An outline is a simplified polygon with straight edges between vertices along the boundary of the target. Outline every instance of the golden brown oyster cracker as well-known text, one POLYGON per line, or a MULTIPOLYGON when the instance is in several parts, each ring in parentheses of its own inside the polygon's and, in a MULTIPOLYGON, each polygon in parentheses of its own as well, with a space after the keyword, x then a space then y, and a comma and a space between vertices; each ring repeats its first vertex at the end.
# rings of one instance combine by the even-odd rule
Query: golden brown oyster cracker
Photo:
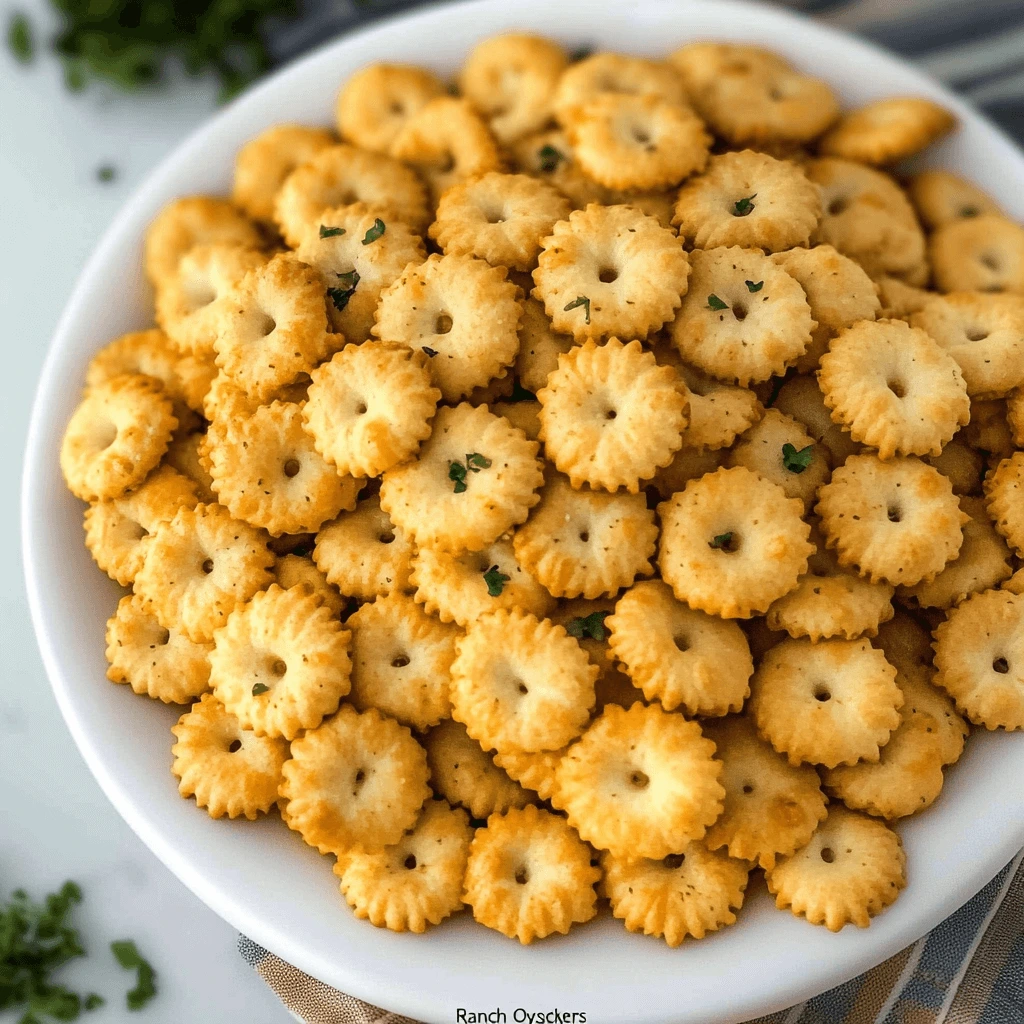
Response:
POLYGON ((689 447, 685 447, 676 453, 669 466, 658 471, 650 482, 650 493, 656 494, 663 501, 668 500, 675 493, 683 490, 690 480, 699 478, 718 469, 722 463, 723 451, 689 447))
POLYGON ((146 274, 152 284, 159 286, 176 272, 181 258, 197 245, 224 242, 258 249, 264 241, 258 229, 236 206, 224 199, 204 196, 191 196, 174 200, 162 209, 147 229, 144 246, 144 263, 146 274))
POLYGON ((453 402, 467 395, 475 387, 486 384, 514 362, 519 347, 518 330, 521 308, 516 299, 516 286, 506 278, 506 271, 471 256, 433 254, 423 264, 411 265, 382 293, 372 333, 379 339, 398 343, 426 352, 433 382, 440 389, 446 401, 453 402))
POLYGON ((726 457, 727 465, 743 466, 780 486, 788 497, 801 499, 807 509, 813 504, 819 487, 828 480, 831 469, 831 455, 826 447, 813 439, 801 423, 775 409, 768 409, 762 418, 741 437, 726 457))
POLYGON ((405 591, 410 585, 411 560, 415 547, 403 530, 392 523, 387 513, 382 510, 378 496, 370 496, 359 502, 354 511, 342 514, 335 520, 323 526, 316 537, 313 559, 326 578, 344 594, 362 600, 371 600, 379 595, 405 591))
POLYGON ((627 930, 664 939, 670 947, 677 947, 688 936, 698 939, 736 921, 735 913, 742 905, 750 868, 747 864, 720 853, 711 853, 705 844, 693 841, 682 851, 659 860, 620 858, 605 850, 601 857, 601 865, 604 872, 603 891, 609 898, 614 916, 624 921, 627 930))
POLYGON ((706 166, 711 139, 702 120, 686 105, 665 100, 653 95, 634 95, 605 92, 565 112, 563 118, 576 158, 583 170, 602 185, 617 190, 645 190, 670 188, 706 166))
POLYGON ((328 147, 289 174, 276 194, 274 218, 287 245, 297 247, 305 234, 325 210, 362 202, 386 224, 389 219, 403 222, 415 231, 424 231, 430 219, 425 187, 414 171, 388 156, 368 152, 346 144, 328 147))
POLYGON ((644 338, 673 317, 687 288, 689 261, 674 232, 661 226, 658 221, 629 206, 602 207, 592 204, 584 210, 578 210, 554 226, 552 234, 543 239, 537 270, 533 271, 534 297, 542 301, 556 331, 573 335, 577 341, 614 335, 623 339, 644 338))
POLYGON ((568 63, 566 52, 553 40, 525 33, 505 33, 481 40, 467 57, 459 76, 459 86, 465 97, 487 120, 493 134, 501 143, 509 143, 545 126, 552 116, 552 99, 559 80, 568 63))
POLYGON ((569 821, 590 844, 621 857, 658 859, 684 850, 690 841, 701 838, 721 813, 724 790, 719 781, 723 765, 713 758, 714 745, 702 735, 700 727, 679 714, 664 711, 658 706, 637 704, 628 710, 610 704, 576 743, 572 745, 557 767, 554 805, 566 811, 569 821))
POLYGON ((969 395, 985 398, 1003 397, 1013 389, 1024 383, 1024 295, 1001 295, 976 292, 953 292, 946 295, 932 297, 919 312, 913 313, 910 323, 928 333, 960 366, 969 395))
POLYGON ((840 466, 851 455, 863 451, 862 446, 852 440, 849 434, 833 421, 820 389, 814 376, 797 375, 788 379, 778 392, 772 407, 804 424, 812 438, 826 447, 832 455, 833 466, 840 466))
POLYGON ((697 110, 716 134, 735 146, 777 143, 800 144, 808 142, 820 135, 838 117, 839 109, 835 95, 824 81, 784 68, 763 65, 756 68, 723 67, 706 86, 696 91, 691 98, 697 110))
POLYGON ((511 540, 499 539, 477 551, 454 555, 433 547, 422 547, 413 555, 410 583, 415 589, 415 600, 421 603, 429 614, 436 615, 445 623, 453 622, 464 628, 484 615, 499 608, 507 609, 520 608, 541 617, 545 617, 554 605, 553 598, 517 561, 511 540))
POLYGON ((115 499, 140 484, 160 461, 178 424, 172 410, 172 402, 157 379, 139 374, 121 374, 90 388, 74 411, 65 429, 59 456, 61 471, 68 487, 76 497, 89 502, 115 499))
MULTIPOLYGON (((925 732, 936 739, 942 764, 955 763, 962 754, 970 727, 957 711, 954 703, 947 693, 932 682, 934 675, 930 668, 906 671, 897 668, 897 682, 904 694, 905 702, 901 710, 902 718, 918 720, 924 723, 925 732)), ((887 659, 892 660, 887 651, 887 659)))
POLYGON ((814 548, 809 542, 810 527, 800 519, 804 508, 799 500, 788 498, 782 488, 744 467, 718 470, 690 483, 657 508, 662 526, 658 563, 664 580, 670 585, 678 599, 699 610, 727 618, 745 618, 764 613, 773 601, 794 589, 814 548))
POLYGON ((939 227, 930 238, 928 251, 936 287, 943 292, 966 291, 1024 293, 1024 228, 1005 217, 994 214, 984 214, 977 217, 955 221, 939 227))
POLYGON ((653 575, 651 560, 658 535, 653 512, 647 508, 643 495, 609 494, 587 490, 574 490, 563 477, 553 477, 544 487, 539 505, 526 524, 516 531, 513 541, 517 562, 555 596, 595 598, 630 585, 637 576, 653 575))
POLYGON ((873 455, 854 455, 833 472, 830 482, 821 488, 816 509, 829 546, 836 549, 840 566, 853 567, 864 577, 908 586, 933 579, 959 553, 966 514, 961 511, 949 480, 928 464, 914 458, 897 458, 885 463, 873 455))
POLYGON ((534 791, 541 800, 548 800, 553 796, 555 781, 555 773, 558 764, 568 747, 556 751, 526 752, 514 751, 496 752, 493 759, 496 766, 502 769, 513 779, 527 789, 534 791))
POLYGON ((736 623, 715 618, 688 607, 675 599, 670 588, 660 580, 638 582, 623 594, 605 625, 610 632, 609 649, 649 701, 658 700, 668 712, 681 707, 688 715, 719 716, 740 710, 748 694, 753 665, 746 637, 736 623))
POLYGON ((329 611, 334 617, 340 617, 346 609, 347 601, 327 579, 325 575, 315 564, 310 556, 292 553, 278 556, 273 569, 275 580, 283 590, 289 590, 295 587, 301 588, 307 593, 317 598, 329 611))
POLYGON ((829 767, 863 761, 877 762, 881 748, 899 724, 904 695, 895 682, 896 670, 867 639, 851 640, 830 639, 817 643, 787 638, 766 654, 753 677, 750 702, 751 713, 760 735, 795 765, 805 761, 829 767))
POLYGON ((594 886, 602 872, 591 863, 591 850, 561 817, 533 805, 490 816, 485 828, 478 830, 472 841, 466 870, 464 900, 471 907, 476 921, 526 945, 554 933, 566 934, 574 923, 585 923, 595 915, 597 896, 594 886))
POLYGON ((591 339, 562 356, 537 397, 541 405, 540 418, 545 454, 560 471, 568 475, 574 489, 587 485, 612 491, 622 488, 637 494, 641 479, 648 479, 671 462, 673 454, 681 445, 681 435, 688 422, 688 390, 674 369, 658 365, 653 354, 643 349, 637 340, 624 344, 613 337, 600 346, 591 339))
POLYGON ((585 173, 577 161, 566 133, 556 128, 550 128, 529 135, 513 144, 508 155, 513 170, 539 178, 553 185, 569 199, 574 209, 583 209, 592 202, 610 206, 619 198, 613 190, 605 188, 585 173))
POLYGON ((866 272, 874 278, 887 275, 900 278, 913 285, 924 286, 928 276, 924 236, 913 208, 898 184, 887 174, 854 162, 825 156, 805 164, 805 172, 812 182, 818 185, 822 193, 823 215, 813 240, 833 245, 838 251, 860 263, 866 272))
POLYGON ((911 327, 901 320, 862 321, 840 331, 830 344, 829 351, 822 356, 817 379, 833 418, 848 430, 854 440, 878 449, 879 458, 890 459, 897 455, 938 455, 943 445, 970 419, 970 404, 964 379, 956 360, 920 328, 911 327))
POLYGON ((351 635, 320 600, 301 586, 285 590, 275 583, 230 614, 225 625, 214 633, 214 649, 210 656, 212 686, 219 700, 248 728, 260 735, 280 736, 291 741, 302 729, 315 729, 323 719, 337 709, 340 699, 350 692, 351 661, 349 655, 351 635))
POLYGON ((488 403, 489 409, 493 414, 504 418, 514 427, 522 431, 529 440, 539 440, 540 433, 539 402, 527 400, 517 401, 500 401, 488 403))
POLYGON ((922 309, 934 293, 908 284, 896 277, 882 276, 877 279, 876 284, 882 307, 880 316, 889 318, 910 320, 911 315, 922 309))
POLYGON ((236 423, 233 431, 222 442, 209 447, 210 471, 218 498, 236 518, 265 529, 272 535, 314 532, 341 511, 354 509, 361 482, 348 475, 339 475, 315 449, 313 440, 303 428, 302 408, 275 400, 271 405, 261 406, 250 416, 236 423))
POLYGON ((920 97, 904 97, 896 96, 874 101, 844 114, 840 120, 819 142, 819 150, 826 155, 874 165, 888 164, 912 156, 952 131, 956 125, 956 118, 946 109, 931 101, 920 97))
POLYGON ((684 185, 676 201, 673 221, 688 244, 701 249, 732 246, 778 251, 807 245, 821 215, 821 202, 818 192, 797 165, 760 153, 746 150, 713 156, 703 174, 684 185))
POLYGON ((441 196, 429 233, 445 253, 475 256, 493 264, 528 272, 535 266, 543 237, 550 233, 555 223, 568 217, 571 209, 569 201, 552 185, 527 175, 491 172, 456 184, 441 196))
POLYGON ((743 385, 781 374, 807 350, 815 324, 802 287, 788 274, 757 250, 730 247, 691 252, 692 275, 678 315, 670 328, 672 341, 685 361, 718 378, 743 385))
POLYGON ((106 634, 107 678, 116 683, 128 683, 135 692, 169 704, 187 704, 209 689, 209 655, 213 644, 192 643, 179 629, 165 629, 145 607, 145 602, 137 595, 129 595, 122 598, 114 615, 108 620, 106 634))
POLYGON ((344 477, 374 477, 415 455, 421 441, 428 438, 440 391, 431 385, 426 355, 392 342, 368 342, 347 346, 313 372, 308 400, 302 409, 302 421, 318 452, 344 477))
POLYGON ((959 432, 954 438, 945 444, 940 454, 936 456, 928 456, 925 460, 950 480, 954 493, 961 496, 979 494, 982 488, 982 477, 985 471, 985 462, 984 455, 972 447, 959 432))
POLYGON ((487 750, 518 750, 528 752, 560 749, 581 733, 595 704, 594 684, 599 670, 564 628, 519 609, 499 609, 468 625, 466 635, 457 640, 457 656, 451 670, 452 717, 466 725, 468 733, 487 750))
POLYGON ((923 582, 911 587, 900 587, 899 598, 913 606, 947 609, 957 604, 970 594, 996 587, 1012 575, 1011 552, 1003 538, 997 533, 987 512, 984 500, 976 497, 960 497, 960 507, 969 517, 963 526, 963 542, 956 559, 951 562, 930 582, 923 582))
POLYGON ((731 857, 756 863, 768 871, 775 866, 777 856, 787 856, 806 844, 826 814, 826 802, 816 771, 808 765, 793 766, 758 737, 751 720, 745 716, 732 715, 721 720, 704 724, 705 735, 716 744, 716 756, 723 764, 721 780, 725 793, 723 814, 707 832, 703 843, 711 850, 726 848, 731 857))
POLYGON ((1024 567, 1017 570, 1010 579, 1003 583, 1003 588, 1015 594, 1020 594, 1024 593, 1024 567))
POLYGON ((226 297, 219 311, 216 341, 217 365, 225 376, 258 401, 268 400, 276 389, 293 382, 301 373, 307 373, 328 355, 329 345, 323 282, 317 272, 288 253, 277 255, 263 266, 249 272, 226 297))
POLYGON ((179 780, 179 793, 186 798, 194 796, 198 807, 203 808, 214 818, 243 816, 255 821, 260 813, 268 813, 277 801, 283 765, 289 756, 288 744, 284 740, 258 736, 241 725, 212 694, 204 694, 179 720, 171 731, 177 739, 171 749, 174 759, 171 770, 179 780))
POLYGON ((363 149, 387 154, 393 141, 408 119, 432 99, 444 93, 444 86, 438 77, 428 70, 410 65, 375 63, 365 67, 349 78, 339 92, 336 102, 337 127, 342 138, 363 149))
POLYGON ((1015 452, 1011 457, 1003 459, 985 478, 984 487, 988 511, 994 522, 996 530, 1004 537, 1019 557, 1024 558, 1024 452, 1015 452))
POLYGON ((540 500, 537 491, 544 479, 536 454, 538 446, 510 424, 484 409, 463 403, 454 408, 439 408, 430 438, 422 445, 417 460, 385 472, 380 494, 381 506, 418 546, 435 546, 453 552, 480 550, 526 519, 530 508, 540 500))
POLYGON ((286 823, 321 853, 341 856, 351 850, 369 852, 400 842, 406 830, 413 828, 425 801, 430 797, 426 753, 407 728, 371 709, 362 713, 344 704, 337 713, 292 742, 291 759, 284 764, 280 795, 288 801, 286 823))
POLYGON ((363 605, 346 622, 352 633, 352 702, 360 711, 372 706, 423 733, 451 714, 449 694, 451 667, 455 657, 455 645, 460 632, 453 626, 445 625, 425 613, 411 598, 395 592, 363 605))
POLYGON ((298 124, 280 124, 271 127, 252 139, 239 150, 235 159, 232 198, 235 204, 256 221, 268 223, 273 220, 275 197, 285 179, 298 167, 308 162, 325 149, 336 144, 332 133, 324 129, 298 124))
POLYGON ((575 341, 573 337, 557 333, 553 328, 542 303, 528 295, 522 302, 522 317, 518 332, 520 344, 514 367, 514 372, 525 389, 535 393, 545 386, 549 374, 557 368, 559 355, 567 353, 574 347, 575 341))
POLYGON ((465 99, 439 95, 408 117, 390 146, 390 155, 413 166, 428 183, 434 204, 448 188, 470 177, 501 169, 501 156, 495 139, 486 123, 465 99))
POLYGON ((197 502, 196 488, 192 482, 168 466, 161 466, 152 472, 141 485, 121 497, 93 503, 84 513, 85 542, 97 565, 122 586, 130 587, 143 562, 146 538, 154 531, 159 523, 172 518, 179 507, 194 507, 197 502))
POLYGON ((1014 440, 1008 420, 1008 407, 1005 400, 984 400, 976 398, 971 402, 971 421, 963 430, 964 439, 969 444, 995 458, 1011 456, 1015 450, 1014 440))
POLYGON ((781 861, 766 874, 767 887, 776 897, 776 905, 781 909, 789 908, 796 916, 804 916, 811 924, 824 924, 830 931, 838 932, 849 922, 867 928, 871 918, 893 903, 906 883, 905 865, 906 859, 899 836, 883 823, 835 804, 830 807, 828 816, 805 847, 781 861))
POLYGON ((572 64, 560 78, 554 99, 555 114, 561 123, 575 109, 603 95, 624 94, 638 96, 652 96, 676 104, 685 104, 686 97, 683 81, 678 71, 669 63, 609 52, 598 52, 572 64))
POLYGON ((828 549, 817 530, 812 529, 811 539, 818 549, 809 556, 807 572, 800 577, 796 588, 773 603, 765 618, 770 629, 784 631, 794 638, 807 637, 813 641, 831 637, 850 639, 876 635, 880 624, 892 618, 894 611, 892 603, 893 585, 883 582, 873 583, 839 566, 834 553, 828 549))
POLYGON ((930 633, 915 616, 900 608, 891 620, 880 625, 875 645, 881 649, 890 663, 896 667, 900 676, 930 675, 933 656, 930 633))
POLYGON ((770 50, 747 44, 702 40, 687 44, 669 54, 668 60, 681 74, 688 96, 695 97, 723 72, 737 73, 780 72, 792 70, 791 65, 780 55, 770 50))
POLYGON ((357 917, 393 931, 423 933, 429 925, 436 925, 462 907, 462 886, 473 831, 463 810, 451 808, 445 801, 427 800, 415 825, 397 843, 378 852, 353 851, 340 856, 334 869, 340 880, 340 889, 357 917))
POLYGON ((992 199, 973 184, 947 171, 935 169, 928 169, 913 175, 906 188, 921 220, 927 229, 933 230, 958 220, 969 219, 985 214, 1000 214, 1001 210, 992 199))
POLYGON ((891 820, 911 815, 929 807, 939 795, 943 784, 942 742, 936 734, 929 718, 918 715, 901 715, 901 723, 881 750, 880 761, 826 769, 823 773, 823 781, 828 790, 853 810, 863 810, 870 814, 891 820))
POLYGON ((824 244, 809 248, 796 248, 774 254, 773 260, 798 281, 804 291, 816 324, 808 350, 797 360, 796 368, 799 373, 809 373, 815 370, 831 339, 839 331, 861 320, 873 320, 881 313, 881 305, 873 282, 856 262, 844 256, 830 245, 824 244))
POLYGON ((267 262, 268 256, 261 250, 230 243, 215 243, 193 247, 179 262, 176 271, 162 281, 156 291, 156 319, 173 343, 183 352, 192 353, 212 352, 216 334, 219 311, 227 295, 249 271, 267 262))
POLYGON ((194 642, 209 642, 215 629, 225 624, 229 614, 270 582, 274 556, 267 548, 264 532, 233 518, 228 510, 218 505, 198 505, 195 509, 179 508, 172 519, 159 524, 147 543, 143 565, 135 577, 135 590, 166 629, 179 629, 194 642))
POLYGON ((424 740, 430 772, 430 781, 437 793, 452 803, 463 805, 474 819, 483 820, 493 813, 503 813, 513 807, 523 807, 533 802, 534 797, 498 767, 476 741, 471 738, 462 724, 451 719, 446 719, 429 731, 424 740))
POLYGON ((426 258, 422 239, 401 221, 392 219, 387 222, 380 219, 374 209, 363 202, 326 209, 304 226, 296 257, 318 270, 326 287, 326 310, 332 330, 343 335, 346 342, 358 343, 370 339, 381 292, 394 282, 409 264, 419 264, 426 258), (386 226, 382 234, 375 230, 378 222, 386 226))
POLYGON ((1020 386, 1006 397, 1007 415, 1007 421, 1014 445, 1018 447, 1024 447, 1024 386, 1020 386))
POLYGON ((677 191, 673 188, 664 190, 642 191, 638 192, 630 190, 616 191, 612 198, 612 204, 619 204, 628 206, 656 219, 663 228, 672 229, 672 220, 677 191))
POLYGON ((972 595, 951 611, 934 632, 936 682, 952 696, 959 710, 972 722, 990 730, 1001 728, 1008 730, 1024 729, 1024 597, 1005 590, 991 590, 972 595))

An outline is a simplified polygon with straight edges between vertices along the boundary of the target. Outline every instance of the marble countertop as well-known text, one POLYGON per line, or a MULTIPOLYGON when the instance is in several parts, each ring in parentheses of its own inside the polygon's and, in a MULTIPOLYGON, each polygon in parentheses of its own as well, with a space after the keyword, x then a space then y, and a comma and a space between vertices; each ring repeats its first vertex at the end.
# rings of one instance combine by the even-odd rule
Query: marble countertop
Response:
MULTIPOLYGON (((0 548, 0 648, 3 670, 0 686, 0 893, 23 887, 38 898, 70 878, 82 884, 86 899, 74 916, 90 955, 65 969, 60 980, 82 991, 98 991, 108 999, 105 1007, 85 1017, 91 1024, 202 1024, 245 1020, 257 1024, 282 1024, 293 1019, 235 951, 236 933, 178 882, 121 820, 89 773, 62 720, 47 682, 29 621, 20 561, 18 498, 24 442, 31 401, 50 336, 81 267, 103 230, 146 173, 215 107, 213 85, 188 81, 148 97, 118 97, 96 89, 75 96, 64 91, 58 64, 40 54, 29 68, 16 65, 6 47, 0 47, 0 197, 0 321, 3 325, 3 368, 0 378, 0 532, 7 540, 0 548), (158 972, 159 996, 141 1013, 128 1013, 123 999, 132 977, 113 962, 109 941, 131 936, 158 972), (105 163, 117 168, 114 182, 103 184, 95 171, 105 163)), ((46 23, 42 0, 22 0, 17 6, 46 23)), ((5 32, 10 6, 3 0, 0 19, 5 32)), ((0 1024, 16 1021, 17 1015, 0 1013, 0 1024)))

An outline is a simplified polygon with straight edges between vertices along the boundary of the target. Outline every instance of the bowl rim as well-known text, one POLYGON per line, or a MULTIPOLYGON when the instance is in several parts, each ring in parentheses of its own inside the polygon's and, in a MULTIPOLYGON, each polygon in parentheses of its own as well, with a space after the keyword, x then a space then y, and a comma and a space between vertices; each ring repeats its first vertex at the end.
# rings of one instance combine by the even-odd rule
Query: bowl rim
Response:
MULTIPOLYGON (((348 971, 325 955, 316 957, 291 936, 267 927, 244 902, 227 894, 207 878, 171 840, 138 809, 126 783, 109 769, 102 750, 76 713, 71 694, 76 684, 67 678, 58 654, 60 640, 49 627, 45 581, 40 575, 39 546, 46 543, 44 527, 46 496, 44 465, 53 458, 52 437, 56 427, 46 399, 62 386, 58 376, 63 349, 105 263, 134 231, 156 195, 166 189, 178 169, 237 118, 267 125, 257 114, 264 101, 290 80, 299 78, 335 52, 362 43, 372 55, 375 42, 399 25, 406 31, 428 34, 454 19, 475 19, 485 35, 490 18, 507 11, 507 0, 462 0, 452 3, 400 12, 335 38, 273 74, 201 124, 152 169, 115 216, 81 270, 50 343, 33 400, 22 475, 21 532, 23 566, 31 618, 46 673, 69 731, 94 777, 122 817, 149 848, 198 897, 242 933, 303 970, 370 1002, 384 1002, 392 1011, 423 1019, 448 1020, 446 1008, 402 987, 395 971, 385 992, 379 980, 348 971)), ((770 998, 745 999, 700 1017, 706 1022, 744 1019, 797 1003, 859 974, 909 945, 955 910, 994 877, 1024 843, 1024 819, 1018 830, 964 869, 953 888, 902 922, 885 941, 846 959, 843 969, 830 968, 782 979, 771 988, 770 998)), ((1015 165, 1024 182, 1024 156, 997 126, 927 75, 882 48, 794 13, 740 0, 688 0, 683 6, 783 25, 809 39, 844 45, 852 61, 885 61, 916 82, 922 94, 938 96, 961 120, 983 125, 995 149, 989 156, 1015 165)), ((620 7, 680 9, 672 0, 631 0, 620 7)), ((715 38, 756 39, 753 33, 725 33, 715 29, 715 38)), ((582 0, 561 0, 561 8, 587 10, 582 0)), ((638 1007, 636 1022, 661 1020, 638 1007)))

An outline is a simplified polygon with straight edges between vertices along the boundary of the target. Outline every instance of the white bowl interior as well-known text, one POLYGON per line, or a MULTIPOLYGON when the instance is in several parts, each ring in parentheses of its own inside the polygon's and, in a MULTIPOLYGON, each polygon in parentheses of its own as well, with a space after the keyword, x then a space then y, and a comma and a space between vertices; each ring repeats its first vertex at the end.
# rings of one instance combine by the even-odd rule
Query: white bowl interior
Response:
POLYGON ((456 1007, 584 1010, 592 1024, 674 1020, 680 1024, 724 1024, 782 1007, 855 975, 913 941, 976 892, 1024 842, 1024 788, 1006 782, 1024 777, 1024 735, 974 734, 963 761, 948 772, 945 791, 933 809, 899 826, 909 857, 909 888, 866 932, 849 927, 834 937, 776 909, 758 881, 736 926, 678 949, 627 932, 608 917, 562 937, 523 947, 460 917, 421 937, 393 934, 356 921, 339 896, 330 865, 274 819, 256 823, 213 821, 178 796, 169 768, 170 727, 179 713, 105 681, 104 627, 121 591, 95 568, 82 542, 81 505, 64 489, 56 459, 63 428, 79 397, 84 367, 92 353, 112 336, 150 323, 151 303, 141 272, 141 241, 147 221, 171 197, 196 192, 224 193, 229 186, 233 156, 241 144, 271 123, 288 120, 330 125, 336 86, 361 65, 380 59, 422 63, 442 72, 452 72, 476 39, 504 29, 529 27, 564 41, 657 56, 692 38, 742 39, 778 49, 801 67, 830 81, 848 105, 900 92, 931 96, 958 112, 962 127, 928 159, 974 179, 1018 219, 1024 218, 1024 159, 1004 136, 930 80, 878 50, 791 15, 735 1, 615 3, 483 0, 431 9, 343 38, 287 69, 234 103, 182 146, 151 176, 115 221, 82 274, 54 340, 37 395, 27 452, 23 497, 24 554, 33 619, 50 679, 75 740, 108 796, 151 849, 201 898, 243 932, 316 977, 379 1005, 429 1022, 453 1021, 456 1007))

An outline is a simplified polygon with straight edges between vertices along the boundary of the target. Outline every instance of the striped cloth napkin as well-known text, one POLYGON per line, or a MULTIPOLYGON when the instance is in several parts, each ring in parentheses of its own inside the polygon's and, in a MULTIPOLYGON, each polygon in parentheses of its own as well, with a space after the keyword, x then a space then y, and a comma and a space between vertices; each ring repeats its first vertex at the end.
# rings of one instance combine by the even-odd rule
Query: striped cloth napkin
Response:
MULTIPOLYGON (((1024 851, 971 900, 926 936, 865 974, 798 1005, 748 1024, 1024 1024, 1024 851)), ((974 103, 1013 136, 1024 144, 1024 0, 792 0, 785 4, 832 25, 860 35, 908 58, 974 103)), ((414 1024, 418 1023, 362 1002, 304 974, 243 936, 238 949, 297 1020, 306 1024, 414 1024)), ((332 36, 374 19, 422 4, 420 0, 335 0, 311 6, 308 16, 270 41, 273 54, 281 63, 332 36)))

